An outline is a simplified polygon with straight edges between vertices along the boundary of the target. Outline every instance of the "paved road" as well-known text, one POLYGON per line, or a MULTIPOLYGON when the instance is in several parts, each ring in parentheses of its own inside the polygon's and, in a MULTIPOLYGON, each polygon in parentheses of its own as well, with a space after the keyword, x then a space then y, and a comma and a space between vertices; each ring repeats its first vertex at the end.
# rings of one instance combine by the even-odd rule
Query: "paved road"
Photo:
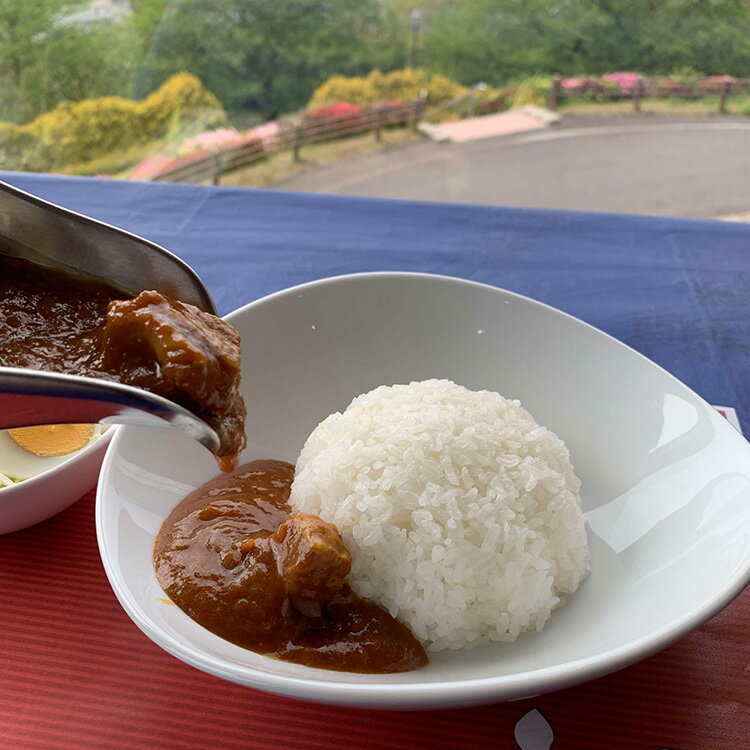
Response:
POLYGON ((274 186, 283 189, 363 196, 465 202, 494 205, 521 206, 703 217, 743 214, 750 210, 750 120, 741 118, 660 118, 643 116, 614 118, 574 117, 545 130, 462 143, 419 142, 309 170, 274 186))

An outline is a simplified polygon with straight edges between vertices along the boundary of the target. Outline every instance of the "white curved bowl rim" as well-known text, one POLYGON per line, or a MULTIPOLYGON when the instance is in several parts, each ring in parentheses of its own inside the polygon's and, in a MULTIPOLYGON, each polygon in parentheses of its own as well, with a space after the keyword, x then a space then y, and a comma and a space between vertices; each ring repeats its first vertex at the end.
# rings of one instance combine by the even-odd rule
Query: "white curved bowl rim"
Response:
MULTIPOLYGON (((173 479, 121 456, 149 439, 143 428, 121 427, 107 450, 97 495, 96 526, 104 568, 120 604, 143 632, 171 654, 204 671, 244 685, 289 696, 343 705, 404 709, 461 706, 528 697, 601 676, 654 653, 696 628, 732 601, 750 581, 750 469, 750 445, 702 399, 659 366, 598 329, 538 301, 488 285, 443 276, 394 272, 378 272, 326 278, 287 289, 249 303, 226 317, 252 345, 256 363, 275 356, 275 337, 262 338, 270 318, 285 332, 296 332, 294 356, 307 363, 330 355, 347 335, 356 346, 356 333, 344 333, 374 311, 392 324, 403 320, 403 354, 408 360, 411 328, 428 344, 412 370, 395 356, 385 368, 394 378, 373 373, 374 382, 361 382, 347 347, 321 387, 335 393, 318 404, 298 403, 289 417, 298 433, 293 441, 298 451, 312 426, 331 411, 344 409, 353 395, 380 384, 465 373, 454 379, 471 388, 488 387, 520 400, 534 415, 567 442, 582 481, 592 549, 592 576, 552 617, 542 633, 524 635, 514 644, 494 644, 465 652, 431 655, 432 662, 446 661, 448 679, 420 679, 422 670, 393 676, 354 675, 300 667, 246 652, 250 665, 210 653, 221 640, 191 622, 181 623, 200 644, 193 645, 158 621, 144 591, 144 567, 137 582, 124 576, 116 539, 128 500, 116 494, 135 480, 141 492, 157 475, 164 491, 180 499, 173 479), (645 628, 639 637, 622 636, 621 643, 578 658, 568 647, 592 616, 604 618, 602 628, 617 643, 619 630, 645 628), (641 615, 643 623, 626 622, 621 613, 597 610, 596 600, 610 585, 626 586, 636 609, 649 601, 663 610, 641 615), (523 641, 531 643, 518 651, 531 667, 510 673, 487 674, 487 653, 499 664, 523 641), (686 549, 672 544, 678 558, 666 560, 652 539, 655 533, 661 545, 685 525, 685 539, 699 538, 686 549), (440 372, 416 372, 434 362, 446 334, 468 362, 448 354, 440 372), (542 658, 546 648, 562 649, 572 657, 544 665, 524 655, 541 646, 542 658), (512 346, 527 358, 519 364, 477 364, 512 346), (613 430, 607 437, 622 439, 622 457, 602 442, 596 420, 613 430), (546 391, 539 364, 559 364, 546 391), (409 292, 383 302, 384 290, 398 287, 409 292), (664 488, 673 488, 663 506, 649 500, 664 495, 664 488), (522 319, 532 343, 516 335, 522 319), (532 337, 543 336, 545 347, 535 352, 532 337), (582 362, 566 351, 570 347, 591 359, 582 362), (307 340, 328 327, 330 339, 307 340), (686 577, 686 588, 664 586, 686 577), (436 294, 445 300, 446 310, 433 302, 436 294), (443 329, 430 334, 436 316, 443 329), (417 322, 399 316, 408 308, 417 322), (467 326, 454 336, 453 323, 467 326), (705 572, 705 587, 695 571, 705 572), (698 476, 700 491, 690 489, 698 476), (557 333, 565 344, 558 351, 557 333)), ((258 418, 269 437, 263 445, 251 445, 242 460, 264 457, 292 460, 290 443, 260 405, 258 418), (259 449, 283 445, 287 455, 262 454, 259 449)), ((269 372, 251 384, 247 373, 243 389, 253 414, 253 389, 265 394, 275 381, 272 364, 269 372)), ((188 489, 213 473, 198 453, 190 453, 188 489)), ((373 326, 374 350, 400 339, 373 326)), ((169 434, 179 452, 192 450, 182 435, 169 434)), ((155 512, 146 525, 162 520, 169 508, 155 512)), ((596 640, 602 633, 582 632, 579 639, 596 640)), ((132 511, 144 519, 150 511, 140 506, 132 511)), ((172 618, 190 619, 174 607, 172 618)))
POLYGON ((112 426, 106 432, 59 464, 29 478, 6 487, 0 488, 0 534, 22 529, 43 521, 66 509, 96 484, 98 472, 106 449, 114 435, 116 429, 112 426))
POLYGON ((86 459, 87 455, 96 447, 107 445, 113 437, 115 426, 106 425, 110 428, 82 448, 76 451, 60 463, 33 476, 0 489, 0 499, 13 496, 17 492, 25 488, 29 489, 34 488, 35 483, 39 483, 44 480, 71 469, 78 463, 86 459))

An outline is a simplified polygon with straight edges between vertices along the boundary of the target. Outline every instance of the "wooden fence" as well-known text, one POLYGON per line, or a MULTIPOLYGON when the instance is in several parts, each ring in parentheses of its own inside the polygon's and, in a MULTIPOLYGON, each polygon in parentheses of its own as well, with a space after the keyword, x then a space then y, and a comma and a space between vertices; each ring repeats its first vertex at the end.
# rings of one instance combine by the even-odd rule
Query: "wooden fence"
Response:
POLYGON ((732 93, 750 93, 750 78, 735 78, 727 76, 717 76, 699 79, 675 78, 649 78, 642 75, 635 84, 624 90, 615 83, 596 78, 588 78, 582 77, 574 80, 581 81, 576 86, 564 87, 564 78, 555 75, 552 80, 549 98, 549 108, 555 110, 566 97, 589 97, 594 101, 608 101, 628 99, 632 101, 634 111, 640 112, 642 101, 647 98, 673 98, 695 99, 711 96, 718 96, 718 112, 727 113, 727 102, 732 93))
POLYGON ((214 151, 210 154, 199 154, 194 157, 186 157, 153 176, 152 181, 197 182, 211 181, 218 185, 222 174, 251 164, 273 153, 284 150, 291 150, 296 161, 301 161, 300 149, 309 144, 364 132, 372 131, 376 140, 381 142, 383 129, 390 126, 407 124, 416 129, 425 105, 425 98, 421 97, 411 102, 372 106, 344 115, 322 119, 316 119, 300 116, 282 126, 278 134, 268 140, 253 139, 241 144, 214 151))

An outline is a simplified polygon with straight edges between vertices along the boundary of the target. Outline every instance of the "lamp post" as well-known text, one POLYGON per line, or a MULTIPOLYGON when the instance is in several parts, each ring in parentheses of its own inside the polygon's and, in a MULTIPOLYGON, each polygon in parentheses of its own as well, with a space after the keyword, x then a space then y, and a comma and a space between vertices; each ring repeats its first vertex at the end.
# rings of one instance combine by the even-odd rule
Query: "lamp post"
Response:
POLYGON ((418 67, 419 63, 419 37, 422 24, 422 16, 421 11, 417 9, 413 9, 410 16, 411 38, 409 61, 409 67, 413 69, 418 67))

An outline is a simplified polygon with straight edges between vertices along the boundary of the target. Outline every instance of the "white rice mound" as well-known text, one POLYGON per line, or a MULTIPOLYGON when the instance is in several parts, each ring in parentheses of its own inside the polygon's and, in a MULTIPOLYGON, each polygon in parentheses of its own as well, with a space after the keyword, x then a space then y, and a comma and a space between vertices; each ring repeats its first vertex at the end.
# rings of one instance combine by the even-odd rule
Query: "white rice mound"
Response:
POLYGON ((404 385, 383 386, 354 399, 344 412, 330 415, 311 433, 299 457, 290 500, 293 509, 315 514, 337 525, 354 561, 349 579, 357 593, 377 601, 405 623, 431 651, 465 648, 492 641, 514 641, 523 631, 541 630, 555 608, 576 589, 588 570, 588 547, 579 494, 580 482, 574 473, 567 447, 554 433, 538 424, 518 402, 489 391, 474 392, 446 380, 431 380, 404 385))

